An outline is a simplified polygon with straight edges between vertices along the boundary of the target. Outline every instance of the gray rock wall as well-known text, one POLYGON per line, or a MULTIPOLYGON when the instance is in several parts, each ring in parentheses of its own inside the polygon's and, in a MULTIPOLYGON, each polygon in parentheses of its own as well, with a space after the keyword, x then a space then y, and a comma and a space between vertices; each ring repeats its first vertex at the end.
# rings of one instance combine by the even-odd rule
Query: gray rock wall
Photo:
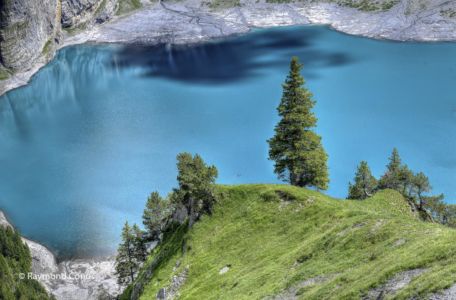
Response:
POLYGON ((58 40, 58 36, 60 32, 60 0, 45 0, 41 1, 21 0, 0 0, 0 61, 3 66, 13 71, 26 70, 32 67, 37 61, 41 57, 49 55, 52 56, 54 49, 54 45, 58 40))
POLYGON ((62 27, 69 29, 85 26, 91 26, 97 23, 102 23, 114 16, 118 6, 118 0, 40 0, 0 0, 0 71, 4 68, 8 69, 10 73, 23 72, 29 70, 38 63, 44 63, 52 58, 58 45, 62 38, 62 27))
POLYGON ((102 23, 111 18, 117 10, 118 0, 62 0, 62 26, 65 28, 73 28, 85 25, 87 26, 96 23, 102 23))

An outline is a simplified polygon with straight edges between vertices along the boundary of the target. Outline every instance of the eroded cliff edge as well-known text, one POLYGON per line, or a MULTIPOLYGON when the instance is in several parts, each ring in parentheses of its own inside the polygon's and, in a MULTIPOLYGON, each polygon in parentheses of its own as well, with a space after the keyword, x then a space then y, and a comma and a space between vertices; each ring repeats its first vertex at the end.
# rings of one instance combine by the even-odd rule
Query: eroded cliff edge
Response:
POLYGON ((51 52, 54 44, 59 42, 61 10, 61 5, 60 0, 38 1, 16 0, 18 1, 4 0, 0 0, 0 61, 3 67, 3 76, 7 76, 7 72, 14 72, 24 70, 31 67, 42 56, 46 56, 46 52, 51 52))
POLYGON ((90 42, 151 43, 192 43, 234 34, 244 33, 255 27, 264 27, 309 24, 324 24, 346 33, 374 38, 387 39, 402 41, 456 41, 456 1, 436 0, 320 0, 316 1, 286 0, 231 0, 227 1, 215 0, 208 1, 200 0, 161 1, 139 0, 52 0, 41 2, 22 0, 0 0, 0 80, 0 95, 13 88, 26 84, 32 75, 53 57, 56 50, 67 45, 90 42))
POLYGON ((36 71, 54 57, 55 51, 64 45, 65 37, 69 31, 81 28, 87 28, 106 21, 113 17, 117 10, 119 0, 51 0, 45 1, 13 0, 0 0, 0 95, 12 88, 25 84, 36 71))

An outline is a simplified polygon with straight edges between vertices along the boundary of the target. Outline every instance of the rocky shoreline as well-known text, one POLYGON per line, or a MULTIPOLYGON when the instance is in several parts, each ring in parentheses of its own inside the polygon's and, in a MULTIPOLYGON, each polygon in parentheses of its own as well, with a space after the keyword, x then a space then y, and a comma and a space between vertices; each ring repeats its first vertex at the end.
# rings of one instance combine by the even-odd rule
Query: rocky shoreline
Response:
MULTIPOLYGON (((115 275, 115 258, 111 257, 95 259, 79 259, 63 261, 58 263, 53 253, 44 246, 29 239, 23 238, 23 240, 29 247, 32 257, 32 273, 25 276, 32 276, 42 284, 50 294, 54 295, 59 300, 75 300, 86 299, 90 300, 101 299, 114 299, 116 295, 120 294, 122 289, 117 283, 117 279, 115 275)), ((0 226, 13 228, 3 212, 0 210, 0 226)))
MULTIPOLYGON (((160 1, 154 4, 143 0, 143 8, 122 16, 113 16, 110 21, 102 24, 95 24, 74 34, 64 33, 55 49, 57 50, 67 46, 85 43, 130 43, 152 44, 163 43, 190 44, 247 32, 254 28, 313 24, 326 25, 344 33, 378 39, 385 39, 399 41, 456 41, 456 3, 447 1, 431 0, 421 7, 417 7, 414 0, 401 0, 390 9, 383 11, 364 11, 330 2, 302 2, 278 4, 247 0, 242 1, 240 6, 214 10, 203 5, 201 0, 185 0, 176 2, 170 1, 160 1)), ((0 95, 7 91, 26 84, 36 72, 53 58, 53 53, 38 58, 31 67, 17 72, 6 80, 0 80, 0 95)))

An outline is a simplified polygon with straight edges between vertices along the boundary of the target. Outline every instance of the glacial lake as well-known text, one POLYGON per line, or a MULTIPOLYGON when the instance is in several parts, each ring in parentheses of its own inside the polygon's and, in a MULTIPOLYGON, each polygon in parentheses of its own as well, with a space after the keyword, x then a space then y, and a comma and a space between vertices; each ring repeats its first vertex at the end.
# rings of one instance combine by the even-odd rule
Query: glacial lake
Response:
POLYGON ((199 154, 219 169, 219 184, 276 183, 272 162, 268 161, 267 139, 272 136, 277 117, 276 108, 281 98, 281 85, 287 73, 290 57, 297 54, 305 65, 304 75, 317 103, 315 111, 319 119, 318 130, 328 153, 331 179, 329 195, 344 199, 359 160, 367 160, 376 177, 382 174, 393 146, 397 147, 404 161, 414 170, 427 173, 436 193, 445 193, 448 203, 456 200, 456 43, 402 43, 373 40, 345 35, 320 26, 307 26, 254 31, 247 35, 189 47, 163 46, 149 47, 110 45, 83 45, 63 49, 52 62, 35 75, 29 85, 9 92, 0 99, 0 206, 24 235, 45 244, 62 257, 81 257, 112 254, 117 246, 122 225, 127 220, 141 224, 141 216, 148 194, 156 189, 166 195, 176 184, 175 156, 180 152, 186 151, 199 154))

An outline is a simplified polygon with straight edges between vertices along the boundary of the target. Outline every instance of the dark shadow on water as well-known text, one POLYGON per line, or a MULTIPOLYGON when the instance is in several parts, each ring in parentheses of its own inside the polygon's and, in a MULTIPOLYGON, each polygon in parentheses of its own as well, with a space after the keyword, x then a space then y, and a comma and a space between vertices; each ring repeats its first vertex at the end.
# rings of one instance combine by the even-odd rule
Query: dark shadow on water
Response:
POLYGON ((273 30, 261 31, 243 36, 228 38, 224 40, 187 46, 163 44, 151 46, 133 45, 123 47, 112 57, 111 66, 117 68, 141 67, 145 68, 144 76, 153 77, 159 77, 191 83, 199 83, 218 84, 239 81, 261 75, 262 70, 269 68, 283 68, 287 66, 291 57, 295 55, 300 57, 305 66, 306 77, 318 77, 318 69, 326 67, 338 67, 355 62, 354 58, 347 53, 336 51, 330 51, 318 49, 315 44, 316 40, 320 38, 322 31, 303 28, 290 30, 273 30))

